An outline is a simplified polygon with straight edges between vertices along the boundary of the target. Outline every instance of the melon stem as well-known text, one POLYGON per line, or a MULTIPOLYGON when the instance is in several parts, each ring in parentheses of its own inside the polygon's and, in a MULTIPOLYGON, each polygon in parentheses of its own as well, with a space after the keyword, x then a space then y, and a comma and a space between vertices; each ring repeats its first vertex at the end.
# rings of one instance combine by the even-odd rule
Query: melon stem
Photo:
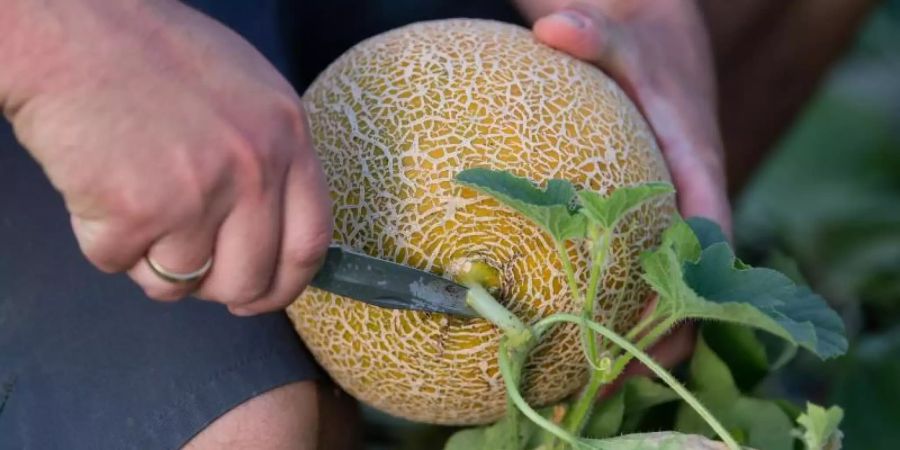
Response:
POLYGON ((524 342, 530 341, 533 337, 531 329, 527 326, 516 316, 494 298, 481 284, 474 282, 464 283, 469 290, 466 300, 467 304, 481 316, 495 325, 505 333, 513 345, 517 345, 524 342))
MULTIPOLYGON (((594 312, 598 294, 599 284, 606 267, 611 236, 610 230, 602 230, 598 227, 593 227, 590 233, 591 243, 591 268, 588 282, 587 293, 583 301, 583 315, 586 320, 595 320, 594 312)), ((593 368, 592 375, 600 370, 599 354, 594 334, 587 326, 581 325, 582 337, 587 347, 589 364, 593 368)))

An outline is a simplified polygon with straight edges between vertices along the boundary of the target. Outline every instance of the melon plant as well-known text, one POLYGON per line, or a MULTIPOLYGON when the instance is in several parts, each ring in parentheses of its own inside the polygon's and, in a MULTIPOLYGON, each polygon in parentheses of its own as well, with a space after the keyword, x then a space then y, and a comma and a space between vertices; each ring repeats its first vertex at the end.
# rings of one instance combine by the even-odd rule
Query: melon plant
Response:
MULTIPOLYGON (((448 443, 448 448, 504 450, 567 448, 606 449, 679 448, 710 443, 699 437, 673 433, 598 440, 583 436, 601 387, 613 382, 634 358, 650 368, 730 450, 741 448, 738 440, 707 407, 644 351, 681 320, 709 320, 729 322, 767 332, 825 359, 846 351, 842 320, 819 297, 776 271, 751 268, 736 258, 716 225, 701 219, 684 220, 676 214, 669 176, 647 125, 619 88, 598 69, 538 44, 526 29, 490 21, 452 20, 415 24, 389 32, 359 44, 333 63, 304 94, 314 142, 331 185, 335 216, 335 241, 369 254, 452 277, 469 287, 468 303, 483 319, 460 318, 431 313, 383 309, 310 288, 288 308, 289 316, 316 359, 346 391, 374 407, 411 420, 454 425, 496 424, 461 432, 448 443), (652 293, 657 299, 654 308, 646 308, 652 293)), ((798 419, 807 449, 834 448, 840 411, 812 408, 798 419)))
MULTIPOLYGON (((489 287, 513 313, 529 321, 557 312, 582 310, 568 293, 566 274, 556 243, 530 222, 453 180, 462 169, 480 165, 541 181, 560 177, 592 191, 609 192, 626 185, 670 179, 647 123, 617 85, 596 68, 537 43, 525 28, 484 20, 447 20, 410 25, 364 41, 344 54, 316 79, 304 95, 314 143, 331 186, 335 218, 334 242, 383 258, 457 278, 473 266, 488 270, 489 287)), ((310 288, 288 311, 307 346, 332 377, 352 395, 386 412, 412 420, 446 424, 480 424, 498 419, 505 411, 505 391, 496 359, 500 331, 485 320, 466 320, 438 314, 385 310, 310 288)), ((675 207, 671 194, 629 215, 611 236, 610 252, 615 258, 603 280, 594 318, 627 331, 644 307, 650 291, 638 275, 638 254, 656 244, 675 207)), ((533 353, 524 385, 526 399, 537 404, 548 404, 570 395, 588 379, 576 328, 562 326, 533 353)), ((587 278, 585 249, 568 246, 578 280, 587 278)))

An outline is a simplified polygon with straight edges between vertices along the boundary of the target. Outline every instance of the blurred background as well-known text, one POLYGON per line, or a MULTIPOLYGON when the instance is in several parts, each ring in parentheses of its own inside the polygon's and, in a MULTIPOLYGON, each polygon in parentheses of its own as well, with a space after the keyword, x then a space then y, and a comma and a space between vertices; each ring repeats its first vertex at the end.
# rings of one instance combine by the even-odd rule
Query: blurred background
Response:
POLYGON ((792 396, 842 405, 846 413, 843 425, 846 448, 853 450, 900 449, 900 240, 900 2, 894 1, 881 4, 867 19, 848 52, 835 64, 786 135, 737 197, 735 226, 741 255, 751 263, 770 266, 805 280, 843 314, 849 332, 852 351, 846 356, 826 365, 800 358, 777 375, 780 390, 792 396))

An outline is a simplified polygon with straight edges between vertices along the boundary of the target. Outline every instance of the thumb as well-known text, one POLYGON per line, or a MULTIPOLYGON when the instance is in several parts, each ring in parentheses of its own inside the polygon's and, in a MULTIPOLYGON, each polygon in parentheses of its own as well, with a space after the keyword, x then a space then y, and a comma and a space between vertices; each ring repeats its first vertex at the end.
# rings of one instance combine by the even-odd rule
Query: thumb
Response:
POLYGON ((569 7, 538 19, 533 26, 533 33, 540 42, 580 59, 596 65, 609 73, 613 78, 620 79, 626 78, 623 56, 629 54, 621 48, 626 44, 622 26, 602 13, 586 7, 569 7))

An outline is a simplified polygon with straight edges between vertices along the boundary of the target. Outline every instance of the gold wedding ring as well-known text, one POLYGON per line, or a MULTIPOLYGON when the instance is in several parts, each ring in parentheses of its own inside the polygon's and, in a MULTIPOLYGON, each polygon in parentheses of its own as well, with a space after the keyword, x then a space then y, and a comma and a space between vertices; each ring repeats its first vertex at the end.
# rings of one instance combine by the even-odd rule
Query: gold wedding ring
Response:
POLYGON ((212 266, 213 260, 211 257, 206 261, 202 267, 194 271, 185 273, 180 273, 167 270, 158 263, 148 256, 144 256, 146 261, 153 272, 162 279, 171 283, 181 284, 194 282, 200 280, 208 273, 212 266))

